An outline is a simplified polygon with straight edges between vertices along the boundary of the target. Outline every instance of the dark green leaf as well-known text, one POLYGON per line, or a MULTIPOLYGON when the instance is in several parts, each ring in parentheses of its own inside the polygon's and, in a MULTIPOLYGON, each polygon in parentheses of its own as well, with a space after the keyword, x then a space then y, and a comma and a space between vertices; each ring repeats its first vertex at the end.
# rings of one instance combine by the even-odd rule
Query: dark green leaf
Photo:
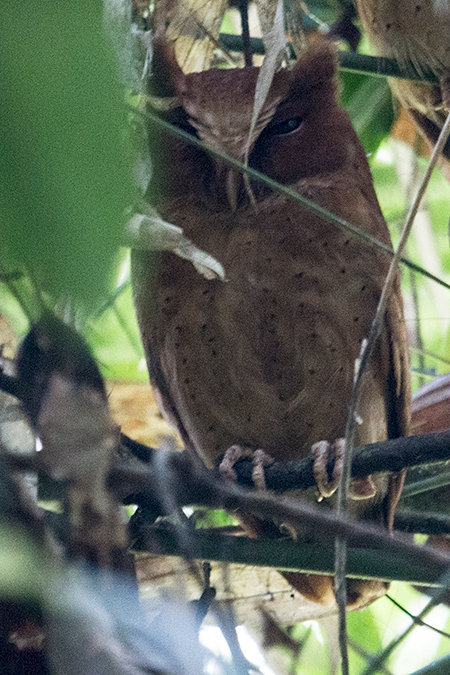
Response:
POLYGON ((390 89, 385 79, 347 72, 341 72, 340 74, 343 85, 341 96, 341 101, 349 114, 353 124, 366 153, 372 153, 376 151, 380 143, 388 134, 391 128, 394 118, 393 104, 390 89))

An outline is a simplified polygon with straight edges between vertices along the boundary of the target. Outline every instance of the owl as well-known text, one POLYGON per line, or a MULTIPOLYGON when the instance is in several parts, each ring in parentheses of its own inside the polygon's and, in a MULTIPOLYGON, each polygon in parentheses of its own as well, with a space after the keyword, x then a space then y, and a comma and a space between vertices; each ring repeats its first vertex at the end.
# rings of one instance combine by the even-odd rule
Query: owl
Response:
MULTIPOLYGON (((183 228, 185 235, 218 260, 225 269, 227 281, 204 279, 189 263, 170 253, 132 252, 132 280, 135 305, 151 379, 164 414, 177 427, 189 451, 211 468, 218 465, 231 447, 262 451, 278 461, 308 457, 312 446, 323 441, 332 442, 344 436, 356 360, 372 322, 389 265, 389 258, 286 196, 252 179, 247 186, 240 172, 225 161, 160 130, 152 135, 153 174, 148 196, 165 219, 183 228)), ((294 68, 277 71, 250 141, 249 165, 389 245, 390 237, 376 197, 367 159, 348 117, 336 100, 336 56, 332 44, 324 42, 311 46, 294 68)), ((154 65, 159 92, 174 104, 161 117, 201 141, 204 147, 243 161, 248 141, 258 67, 183 74, 165 41, 155 42, 154 65)), ((408 350, 398 278, 384 318, 384 325, 365 381, 356 443, 363 444, 407 434, 409 414, 408 350)), ((371 499, 352 501, 351 511, 361 517, 372 518, 389 526, 402 484, 399 476, 376 475, 371 499)), ((334 602, 331 578, 289 574, 289 581, 308 598, 323 604, 334 602)), ((386 591, 385 583, 349 580, 349 608, 361 607, 386 591)))
MULTIPOLYGON (((356 0, 359 16, 364 29, 380 56, 395 58, 407 70, 411 62, 419 73, 433 73, 437 78, 438 84, 419 82, 390 78, 389 82, 393 92, 412 116, 425 136, 434 144, 437 139, 450 107, 450 4, 445 0, 356 0)), ((450 143, 447 143, 443 154, 450 159, 450 143)))

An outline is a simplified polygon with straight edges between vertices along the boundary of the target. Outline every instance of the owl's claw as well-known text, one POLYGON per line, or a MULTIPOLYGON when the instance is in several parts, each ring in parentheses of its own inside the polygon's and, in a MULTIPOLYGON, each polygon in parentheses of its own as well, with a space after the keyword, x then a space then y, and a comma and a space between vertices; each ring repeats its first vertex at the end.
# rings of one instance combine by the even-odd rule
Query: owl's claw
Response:
POLYGON ((234 469, 234 465, 241 457, 252 456, 252 480, 257 490, 262 491, 267 490, 265 481, 264 468, 274 462, 274 459, 267 454, 262 449, 258 449, 254 452, 237 445, 232 445, 226 452, 219 466, 219 470, 222 476, 228 480, 235 482, 237 477, 234 469))
MULTIPOLYGON (((327 441, 321 441, 313 444, 311 450, 313 457, 313 470, 319 493, 318 502, 333 495, 338 488, 343 467, 343 463, 345 444, 345 439, 336 439, 334 443, 327 441), (331 480, 329 479, 327 469, 328 455, 334 450, 335 457, 335 461, 331 480)), ((352 500, 363 500, 375 496, 376 492, 376 487, 371 476, 360 478, 355 478, 351 479, 349 495, 352 500)))
POLYGON ((338 439, 333 443, 326 441, 320 441, 312 445, 311 450, 313 458, 313 471, 319 493, 318 501, 331 497, 334 493, 337 490, 342 472, 345 441, 344 439, 338 439), (328 478, 327 465, 329 454, 334 450, 335 456, 335 461, 331 480, 328 478))
POLYGON ((271 465, 275 461, 272 457, 266 453, 261 449, 257 449, 253 455, 252 478, 253 482, 255 486, 258 491, 266 491, 267 489, 265 478, 264 468, 271 465))
POLYGON ((236 481, 237 477, 236 473, 234 469, 234 464, 243 456, 244 452, 242 448, 237 445, 233 445, 227 449, 221 462, 219 466, 220 475, 227 480, 234 482, 236 481))

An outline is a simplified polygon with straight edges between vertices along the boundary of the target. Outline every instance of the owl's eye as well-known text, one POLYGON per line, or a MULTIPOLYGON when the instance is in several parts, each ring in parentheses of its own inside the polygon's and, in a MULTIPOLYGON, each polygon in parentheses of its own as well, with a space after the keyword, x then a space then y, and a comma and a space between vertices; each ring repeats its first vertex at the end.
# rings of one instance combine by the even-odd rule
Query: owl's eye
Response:
POLYGON ((300 126, 302 122, 302 117, 296 117, 284 121, 271 127, 270 128, 270 135, 285 135, 297 130, 300 126))

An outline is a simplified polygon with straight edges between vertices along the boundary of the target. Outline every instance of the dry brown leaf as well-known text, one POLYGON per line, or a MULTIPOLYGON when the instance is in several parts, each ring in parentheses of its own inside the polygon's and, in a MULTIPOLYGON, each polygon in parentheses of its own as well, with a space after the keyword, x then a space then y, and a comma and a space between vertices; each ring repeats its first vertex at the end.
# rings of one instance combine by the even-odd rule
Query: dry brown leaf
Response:
POLYGON ((14 332, 10 323, 6 317, 2 314, 0 314, 0 343, 1 353, 3 357, 9 358, 13 358, 17 349, 18 343, 18 339, 14 332))
POLYGON ((168 39, 175 43, 175 51, 178 63, 186 73, 204 70, 209 67, 218 38, 224 15, 228 5, 227 0, 155 0, 155 26, 164 26, 168 39))
POLYGON ((110 380, 107 384, 110 404, 115 421, 121 426, 123 433, 138 441, 151 446, 158 446, 162 437, 169 436, 177 439, 177 444, 181 447, 181 441, 171 425, 165 421, 159 412, 150 385, 142 383, 114 382, 110 380))

